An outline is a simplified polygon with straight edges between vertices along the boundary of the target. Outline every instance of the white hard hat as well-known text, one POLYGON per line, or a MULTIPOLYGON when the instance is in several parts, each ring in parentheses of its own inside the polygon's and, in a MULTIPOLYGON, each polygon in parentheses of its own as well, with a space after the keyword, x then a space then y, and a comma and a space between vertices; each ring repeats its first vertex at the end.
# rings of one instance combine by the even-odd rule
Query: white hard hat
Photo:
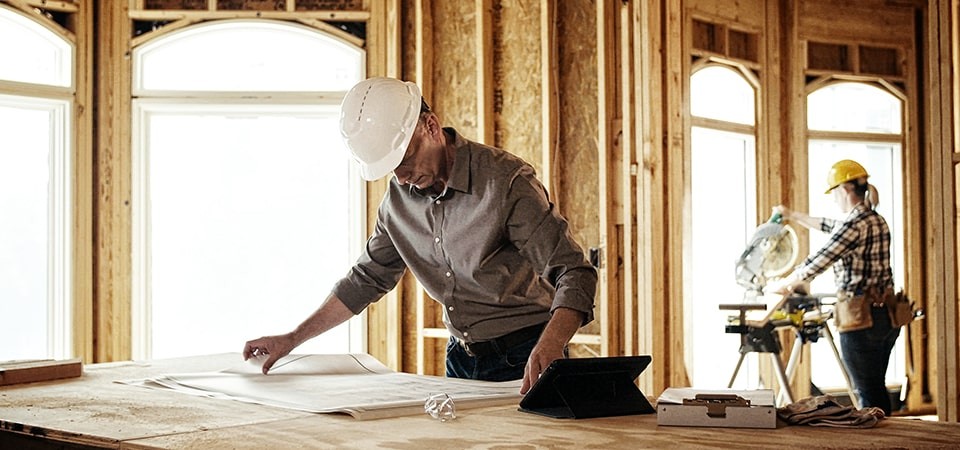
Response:
POLYGON ((362 177, 367 180, 376 180, 391 172, 400 164, 418 121, 421 104, 421 93, 416 84, 392 78, 374 77, 359 82, 346 94, 341 105, 340 130, 346 144, 355 160, 359 163, 362 177))

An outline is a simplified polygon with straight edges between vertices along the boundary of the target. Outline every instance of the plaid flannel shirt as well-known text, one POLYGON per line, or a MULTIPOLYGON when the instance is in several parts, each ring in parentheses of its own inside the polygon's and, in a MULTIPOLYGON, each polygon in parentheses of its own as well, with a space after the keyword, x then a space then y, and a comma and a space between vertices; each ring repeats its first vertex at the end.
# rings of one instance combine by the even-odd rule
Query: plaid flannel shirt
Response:
POLYGON ((886 221, 875 211, 860 203, 841 221, 821 217, 821 231, 830 233, 828 240, 823 247, 805 259, 795 272, 798 279, 808 281, 820 274, 832 265, 838 292, 847 292, 854 295, 861 295, 868 287, 887 288, 893 286, 893 278, 890 263, 890 249, 891 235, 886 221))

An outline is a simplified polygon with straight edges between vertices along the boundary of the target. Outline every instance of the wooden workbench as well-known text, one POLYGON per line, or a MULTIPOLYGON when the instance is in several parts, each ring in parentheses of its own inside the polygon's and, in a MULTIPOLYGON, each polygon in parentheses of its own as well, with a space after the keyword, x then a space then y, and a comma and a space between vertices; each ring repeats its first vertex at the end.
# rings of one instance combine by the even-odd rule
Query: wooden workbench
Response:
POLYGON ((52 448, 195 449, 377 448, 407 449, 522 448, 726 448, 747 446, 769 448, 957 448, 960 443, 960 424, 892 418, 871 429, 833 429, 782 425, 774 430, 715 428, 657 427, 655 414, 582 420, 552 419, 517 411, 515 405, 461 410, 455 420, 442 423, 426 415, 362 421, 340 414, 314 414, 234 401, 213 399, 119 384, 114 381, 149 377, 163 374, 220 370, 238 359, 237 354, 144 362, 109 363, 85 366, 82 378, 12 386, 0 388, 0 448, 52 448))

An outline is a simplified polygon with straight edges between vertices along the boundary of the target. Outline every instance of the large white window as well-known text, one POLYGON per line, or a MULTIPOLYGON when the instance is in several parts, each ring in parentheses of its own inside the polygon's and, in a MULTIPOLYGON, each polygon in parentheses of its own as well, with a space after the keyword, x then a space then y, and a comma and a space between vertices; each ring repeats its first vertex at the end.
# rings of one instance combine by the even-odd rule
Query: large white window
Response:
MULTIPOLYGON (((690 79, 692 127, 691 132, 691 186, 690 231, 685 272, 685 310, 686 361, 692 384, 701 387, 725 387, 734 371, 739 355, 740 335, 724 332, 730 311, 719 310, 719 304, 742 303, 745 290, 736 283, 735 263, 756 226, 755 89, 743 72, 727 66, 709 65, 695 72, 690 79)), ((739 370, 737 387, 756 386, 756 358, 752 359, 739 370)))
MULTIPOLYGON (((293 24, 258 20, 214 22, 166 35, 134 51, 135 90, 140 96, 134 103, 134 357, 139 359, 240 351, 245 340, 291 330, 319 306, 336 280, 346 273, 363 241, 362 182, 353 169, 337 128, 341 95, 364 74, 364 51, 316 30, 293 24)), ((354 320, 298 348, 296 352, 335 353, 363 350, 361 320, 354 320)))
MULTIPOLYGON (((878 213, 888 222, 892 236, 891 261, 896 285, 902 288, 904 281, 904 261, 902 161, 902 100, 888 91, 866 83, 838 82, 818 89, 808 95, 807 102, 809 189, 810 215, 840 219, 844 217, 834 202, 832 196, 824 194, 829 167, 841 159, 852 159, 863 165, 870 175, 869 182, 877 188, 879 195, 878 213)), ((820 388, 845 387, 845 381, 831 349, 826 344, 814 344, 812 348, 812 381, 820 388)), ((905 378, 903 333, 891 357, 886 378, 892 383, 899 383, 905 378)), ((810 283, 813 293, 836 293, 833 270, 828 270, 810 283)), ((821 248, 826 242, 828 234, 810 231, 811 252, 821 248)))
POLYGON ((71 130, 73 48, 71 43, 16 11, 0 5, 0 150, 0 343, 0 360, 16 359, 61 358, 72 356, 71 324, 72 288, 72 191, 71 130))

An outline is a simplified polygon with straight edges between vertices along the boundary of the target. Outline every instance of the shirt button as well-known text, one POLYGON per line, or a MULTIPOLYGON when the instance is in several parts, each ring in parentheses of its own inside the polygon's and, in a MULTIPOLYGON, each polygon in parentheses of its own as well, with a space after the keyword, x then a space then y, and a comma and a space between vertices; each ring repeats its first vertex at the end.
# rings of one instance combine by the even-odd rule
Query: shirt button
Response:
POLYGON ((454 307, 453 306, 449 306, 448 309, 449 311, 453 311, 454 309, 454 307))
POLYGON ((469 332, 465 332, 463 333, 464 337, 465 337, 469 336, 469 332))
POLYGON ((440 200, 436 200, 435 202, 438 206, 441 202, 440 200))
POLYGON ((439 237, 435 237, 435 242, 438 243, 440 242, 440 238, 439 237))
POLYGON ((444 274, 448 277, 450 277, 452 275, 451 272, 449 272, 449 271, 444 274))

